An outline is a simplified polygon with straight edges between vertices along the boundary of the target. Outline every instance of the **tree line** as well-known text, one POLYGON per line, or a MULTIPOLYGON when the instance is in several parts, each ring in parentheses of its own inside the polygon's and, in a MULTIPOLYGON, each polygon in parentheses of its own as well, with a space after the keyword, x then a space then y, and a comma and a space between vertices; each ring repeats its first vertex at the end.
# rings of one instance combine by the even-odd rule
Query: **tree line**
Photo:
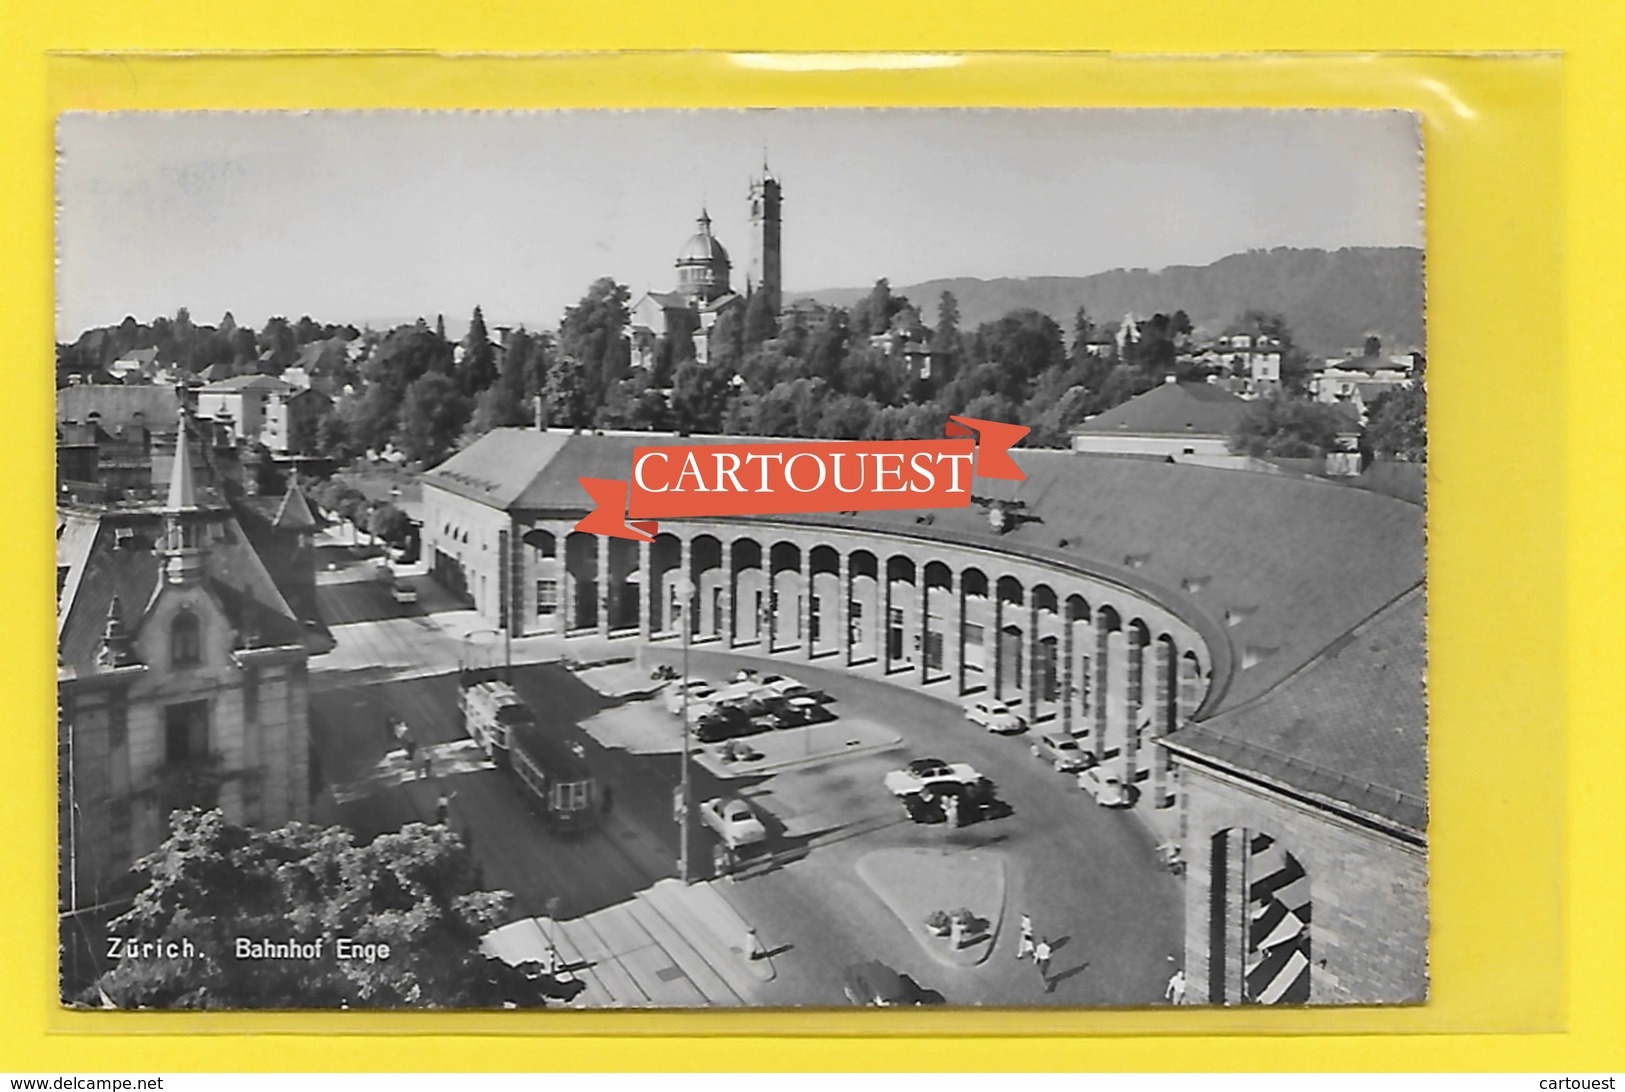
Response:
MULTIPOLYGON (((228 313, 218 327, 196 327, 184 316, 88 331, 74 345, 58 346, 59 369, 104 365, 132 347, 157 347, 160 359, 191 370, 228 359, 234 369, 279 375, 311 340, 344 346, 361 338, 360 350, 319 354, 317 383, 334 401, 302 441, 302 452, 344 461, 393 448, 420 465, 431 465, 490 429, 542 421, 556 427, 843 439, 910 439, 940 436, 950 414, 1026 424, 1028 446, 1066 447, 1071 427, 1172 379, 1201 382, 1215 369, 1190 360, 1192 325, 1184 310, 1156 314, 1130 328, 1099 323, 1080 305, 1069 332, 1039 310, 1021 308, 971 329, 961 329, 958 304, 950 291, 936 301, 936 322, 928 326, 917 306, 882 279, 851 308, 812 306, 773 314, 763 293, 723 312, 705 336, 709 360, 700 363, 695 329, 678 321, 655 346, 650 367, 633 368, 628 336, 630 292, 611 277, 601 277, 564 314, 556 332, 508 329, 496 344, 478 306, 459 342, 424 320, 383 332, 273 318, 260 332, 235 326, 228 313)), ((1242 448, 1266 455, 1302 454, 1348 423, 1303 400, 1310 362, 1281 315, 1248 310, 1235 328, 1277 342, 1281 356, 1281 394, 1261 402, 1242 448)), ((1416 456, 1426 405, 1419 393, 1391 404, 1373 445, 1378 454, 1416 456)))

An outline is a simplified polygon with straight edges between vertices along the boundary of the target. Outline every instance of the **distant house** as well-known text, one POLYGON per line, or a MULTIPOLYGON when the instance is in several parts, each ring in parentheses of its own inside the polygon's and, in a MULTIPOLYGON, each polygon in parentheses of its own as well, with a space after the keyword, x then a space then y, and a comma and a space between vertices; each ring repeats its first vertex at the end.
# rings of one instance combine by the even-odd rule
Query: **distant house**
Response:
POLYGON ((1318 401, 1349 406, 1361 422, 1377 397, 1391 390, 1408 386, 1414 377, 1415 361, 1411 356, 1371 356, 1360 355, 1329 361, 1310 380, 1310 392, 1318 401))
POLYGON ((264 375, 247 375, 208 384, 197 391, 197 414, 230 422, 234 436, 245 442, 261 443, 274 452, 287 455, 297 449, 300 436, 305 435, 331 400, 317 390, 303 389, 276 377, 264 375))
POLYGON ((1110 454, 1160 458, 1199 457, 1205 459, 1235 459, 1238 465, 1247 461, 1230 453, 1227 440, 1249 408, 1249 402, 1210 383, 1177 383, 1170 381, 1071 428, 1071 451, 1082 454, 1110 454))
POLYGON ((108 370, 121 383, 138 383, 151 378, 158 366, 157 361, 158 350, 154 348, 130 350, 110 364, 108 370))

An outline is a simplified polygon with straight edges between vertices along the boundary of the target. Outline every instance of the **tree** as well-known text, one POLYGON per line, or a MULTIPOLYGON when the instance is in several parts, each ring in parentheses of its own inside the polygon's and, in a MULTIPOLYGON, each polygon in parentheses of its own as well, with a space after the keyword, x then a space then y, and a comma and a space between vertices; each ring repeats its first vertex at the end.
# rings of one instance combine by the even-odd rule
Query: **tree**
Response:
POLYGON ((279 374, 293 362, 297 355, 298 345, 295 332, 285 317, 275 316, 267 321, 258 338, 258 348, 261 355, 266 355, 270 374, 279 374))
POLYGON ((1259 457, 1308 458, 1321 456, 1336 447, 1338 434, 1346 428, 1348 420, 1330 404, 1286 397, 1278 394, 1256 400, 1238 422, 1228 444, 1233 452, 1259 457))
POLYGON ((544 418, 549 426, 580 430, 591 426, 593 409, 582 363, 571 356, 563 356, 553 362, 549 368, 541 396, 544 406, 544 418))
POLYGON ((401 547, 407 545, 411 535, 411 520, 404 511, 392 503, 386 502, 372 508, 368 518, 368 531, 375 537, 392 546, 401 547))
POLYGON ((1362 437, 1362 445, 1378 457, 1418 463, 1425 462, 1427 457, 1426 406, 1425 384, 1419 379, 1406 386, 1385 391, 1374 400, 1368 408, 1367 422, 1362 437))
POLYGON ((717 432, 720 427, 724 411, 732 393, 731 374, 711 364, 703 365, 694 360, 687 360, 677 366, 673 378, 673 391, 671 401, 672 427, 681 434, 717 432))
POLYGON ((940 352, 954 353, 958 351, 960 313, 957 300, 953 292, 944 290, 939 298, 938 317, 932 340, 932 348, 940 352))
POLYGON ((475 306, 464 343, 459 378, 459 387, 463 394, 470 397, 490 386, 497 376, 496 352, 490 341, 485 321, 480 306, 475 306))
POLYGON ((1364 342, 1363 355, 1367 358, 1372 358, 1376 357, 1381 353, 1382 347, 1381 338, 1373 334, 1366 337, 1364 342))
POLYGON ((529 981, 480 953, 480 938, 507 915, 508 892, 481 890, 477 866, 459 836, 444 826, 413 824, 358 846, 348 830, 294 823, 268 832, 227 824, 219 811, 174 812, 170 838, 136 866, 147 882, 129 911, 113 922, 115 934, 139 943, 173 944, 178 954, 163 958, 126 956, 81 1000, 94 1005, 104 996, 121 1008, 501 1007, 506 1003, 542 1005, 551 982, 529 981), (239 940, 321 946, 321 957, 310 959, 243 959, 235 954, 239 940), (374 959, 337 957, 340 941, 369 946, 374 959))
POLYGON ((402 401, 397 443, 408 457, 426 465, 437 463, 447 455, 470 416, 469 402, 461 397, 454 382, 447 376, 438 372, 431 372, 417 379, 408 389, 402 401))
POLYGON ((629 290, 611 277, 602 277, 593 283, 579 302, 566 310, 560 326, 560 350, 582 365, 581 380, 589 386, 586 393, 589 408, 596 409, 614 383, 625 377, 630 366, 630 350, 624 335, 629 319, 629 290))

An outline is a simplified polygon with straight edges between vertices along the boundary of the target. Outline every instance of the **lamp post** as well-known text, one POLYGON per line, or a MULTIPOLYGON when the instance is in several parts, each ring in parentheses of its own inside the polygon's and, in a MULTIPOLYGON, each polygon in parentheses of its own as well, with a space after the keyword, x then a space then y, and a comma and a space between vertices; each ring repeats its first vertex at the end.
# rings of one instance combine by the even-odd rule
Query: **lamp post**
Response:
POLYGON ((690 813, 692 809, 692 791, 690 773, 691 734, 689 714, 689 687, 691 621, 689 614, 695 590, 693 583, 686 574, 677 581, 674 589, 679 605, 678 610, 682 633, 681 719, 682 723, 681 770, 679 818, 679 872, 681 882, 686 885, 691 883, 690 851, 690 813))

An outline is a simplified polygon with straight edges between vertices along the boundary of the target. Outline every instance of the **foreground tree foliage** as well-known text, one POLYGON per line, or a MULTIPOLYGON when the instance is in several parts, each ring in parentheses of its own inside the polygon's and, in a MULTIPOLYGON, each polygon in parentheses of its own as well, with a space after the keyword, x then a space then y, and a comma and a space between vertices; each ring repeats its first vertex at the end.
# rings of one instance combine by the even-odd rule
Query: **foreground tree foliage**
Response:
POLYGON ((479 952, 480 937, 501 921, 511 898, 507 892, 480 890, 475 863, 458 836, 445 827, 414 824, 359 846, 343 828, 294 824, 263 832, 226 823, 219 812, 175 812, 170 839, 136 866, 148 878, 132 909, 112 923, 111 934, 140 943, 190 942, 192 954, 169 958, 125 958, 80 1000, 88 1004, 162 1008, 501 1007, 543 1004, 559 985, 531 967, 512 968, 479 952), (318 959, 238 959, 238 939, 323 945, 318 959), (341 937, 356 945, 389 945, 389 957, 339 959, 337 952, 341 937))

